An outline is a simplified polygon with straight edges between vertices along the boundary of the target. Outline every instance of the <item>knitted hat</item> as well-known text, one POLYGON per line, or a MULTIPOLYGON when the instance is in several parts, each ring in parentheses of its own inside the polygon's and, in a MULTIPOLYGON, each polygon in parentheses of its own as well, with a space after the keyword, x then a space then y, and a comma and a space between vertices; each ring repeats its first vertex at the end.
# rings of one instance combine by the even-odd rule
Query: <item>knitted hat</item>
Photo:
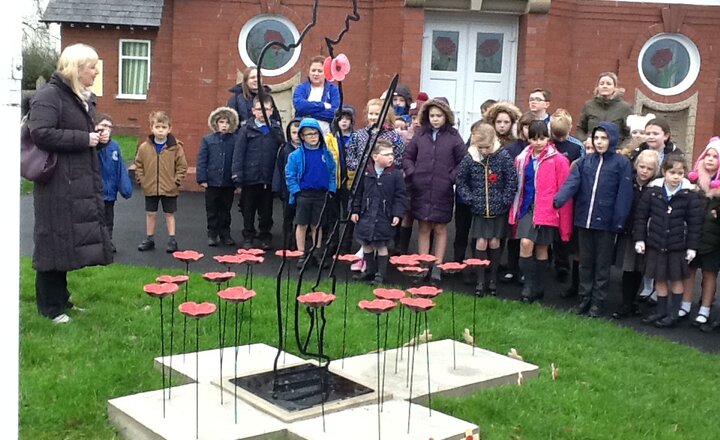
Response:
POLYGON ((419 92, 415 101, 411 104, 409 112, 410 116, 414 116, 418 114, 422 106, 425 102, 429 100, 429 96, 424 92, 419 92))
POLYGON ((393 96, 400 96, 404 98, 407 106, 411 105, 413 101, 412 99, 410 90, 408 86, 403 84, 398 84, 393 94, 393 96))
POLYGON ((643 130, 644 132, 645 127, 648 122, 656 117, 654 114, 650 113, 644 116, 632 114, 627 116, 626 120, 626 124, 629 128, 630 132, 637 130, 643 130))
MULTIPOLYGON (((711 138, 708 144, 695 162, 693 169, 688 175, 688 179, 693 183, 697 182, 700 175, 703 171, 700 166, 708 152, 711 149, 715 150, 720 159, 720 137, 714 136, 716 137, 711 138)), ((710 188, 715 189, 720 188, 720 166, 713 176, 710 177, 710 188)))

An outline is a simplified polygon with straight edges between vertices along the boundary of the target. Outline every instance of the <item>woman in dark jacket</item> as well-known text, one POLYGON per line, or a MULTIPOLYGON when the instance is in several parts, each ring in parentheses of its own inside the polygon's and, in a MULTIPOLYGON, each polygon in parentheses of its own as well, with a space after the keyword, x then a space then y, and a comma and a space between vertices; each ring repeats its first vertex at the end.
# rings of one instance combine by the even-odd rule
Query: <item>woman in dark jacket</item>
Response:
POLYGON ((68 323, 71 319, 65 312, 73 307, 67 287, 67 272, 89 266, 110 264, 112 260, 112 249, 108 232, 104 226, 102 188, 97 151, 109 142, 109 132, 95 133, 95 99, 89 88, 99 72, 97 68, 98 55, 93 48, 83 44, 75 44, 66 48, 59 57, 57 71, 53 73, 48 85, 37 92, 33 99, 28 123, 32 139, 39 148, 54 153, 57 158, 57 164, 51 179, 47 184, 35 184, 33 193, 35 217, 33 267, 36 271, 36 300, 39 313, 58 323, 68 323))
POLYGON ((623 145, 626 140, 630 137, 630 132, 626 122, 627 116, 633 113, 631 106, 622 97, 625 89, 619 88, 617 75, 612 72, 604 72, 599 75, 594 97, 585 102, 577 126, 576 137, 584 142, 587 147, 591 145, 591 140, 590 136, 597 124, 602 121, 612 122, 620 127, 620 132, 618 145, 623 145))
MULTIPOLYGON (((243 72, 243 81, 227 90, 233 94, 228 100, 227 106, 233 109, 238 113, 239 123, 235 131, 239 130, 243 126, 254 117, 252 112, 253 100, 258 92, 257 66, 249 66, 243 72)), ((281 117, 273 100, 273 112, 267 116, 272 120, 281 123, 281 117)), ((264 86, 263 88, 267 94, 271 93, 270 87, 264 86)))
POLYGON ((430 232, 434 231, 435 248, 433 253, 437 260, 430 277, 436 281, 440 281, 440 271, 437 265, 443 262, 447 244, 447 224, 452 220, 454 200, 454 185, 459 165, 466 153, 465 143, 454 126, 454 115, 447 102, 440 99, 431 99, 424 104, 419 114, 420 126, 405 150, 403 158, 403 167, 409 188, 412 215, 419 223, 418 249, 421 254, 427 254, 430 249, 430 232))

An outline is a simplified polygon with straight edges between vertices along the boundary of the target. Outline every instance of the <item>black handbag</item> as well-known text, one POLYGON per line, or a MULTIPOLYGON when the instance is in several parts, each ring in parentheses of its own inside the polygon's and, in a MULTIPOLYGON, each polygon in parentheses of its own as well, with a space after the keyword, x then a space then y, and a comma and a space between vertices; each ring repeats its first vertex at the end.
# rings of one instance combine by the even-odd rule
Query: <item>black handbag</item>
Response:
MULTIPOLYGON (((21 162, 20 173, 22 177, 39 184, 45 184, 49 182, 54 172, 57 162, 57 157, 55 153, 49 152, 41 149, 36 146, 31 137, 28 124, 29 114, 22 119, 21 130, 21 162)), ((63 107, 60 107, 60 114, 63 107)))

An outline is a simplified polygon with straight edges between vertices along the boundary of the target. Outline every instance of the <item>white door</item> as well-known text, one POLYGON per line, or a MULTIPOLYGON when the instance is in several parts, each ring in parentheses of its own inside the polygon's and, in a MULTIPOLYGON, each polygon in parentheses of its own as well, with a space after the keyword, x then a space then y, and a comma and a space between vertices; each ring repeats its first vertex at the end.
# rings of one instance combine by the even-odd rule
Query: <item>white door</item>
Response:
POLYGON ((422 58, 421 83, 421 91, 427 92, 430 97, 446 97, 456 116, 457 127, 464 138, 469 137, 469 130, 472 123, 480 118, 480 106, 487 99, 514 101, 516 74, 518 16, 487 15, 479 14, 462 16, 428 12, 426 16, 422 58))

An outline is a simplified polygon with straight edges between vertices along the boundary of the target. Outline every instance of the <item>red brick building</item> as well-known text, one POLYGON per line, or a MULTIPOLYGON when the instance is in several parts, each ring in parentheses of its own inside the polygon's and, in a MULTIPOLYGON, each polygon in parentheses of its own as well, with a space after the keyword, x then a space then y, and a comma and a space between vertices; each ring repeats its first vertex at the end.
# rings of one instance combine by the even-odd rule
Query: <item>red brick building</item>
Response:
MULTIPOLYGON (((565 107, 576 117, 593 92, 600 71, 617 71, 626 99, 638 112, 666 115, 671 121, 675 143, 696 156, 713 134, 720 134, 720 45, 716 44, 720 20, 720 6, 710 0, 697 0, 693 5, 646 2, 575 0, 358 0, 359 22, 355 22, 335 53, 346 53, 353 69, 344 83, 345 101, 361 109, 369 98, 379 96, 396 72, 414 93, 421 89, 433 96, 446 96, 457 115, 462 133, 479 116, 479 106, 486 98, 507 99, 526 109, 529 90, 542 86, 552 91, 551 109, 565 107)), ((118 0, 115 5, 101 7, 89 0, 51 0, 43 20, 61 23, 62 46, 82 42, 95 46, 102 60, 102 78, 98 86, 100 108, 113 116, 120 132, 144 135, 148 130, 147 116, 151 110, 168 110, 173 118, 173 131, 184 141, 192 167, 200 140, 207 130, 207 114, 229 98, 228 88, 238 82, 242 70, 256 59, 254 52, 269 38, 281 37, 288 43, 312 20, 311 0, 118 0)), ((352 5, 348 0, 328 0, 320 2, 317 22, 295 54, 276 54, 263 82, 273 86, 285 120, 291 113, 292 86, 303 80, 310 56, 327 53, 324 37, 336 38, 352 5)))

